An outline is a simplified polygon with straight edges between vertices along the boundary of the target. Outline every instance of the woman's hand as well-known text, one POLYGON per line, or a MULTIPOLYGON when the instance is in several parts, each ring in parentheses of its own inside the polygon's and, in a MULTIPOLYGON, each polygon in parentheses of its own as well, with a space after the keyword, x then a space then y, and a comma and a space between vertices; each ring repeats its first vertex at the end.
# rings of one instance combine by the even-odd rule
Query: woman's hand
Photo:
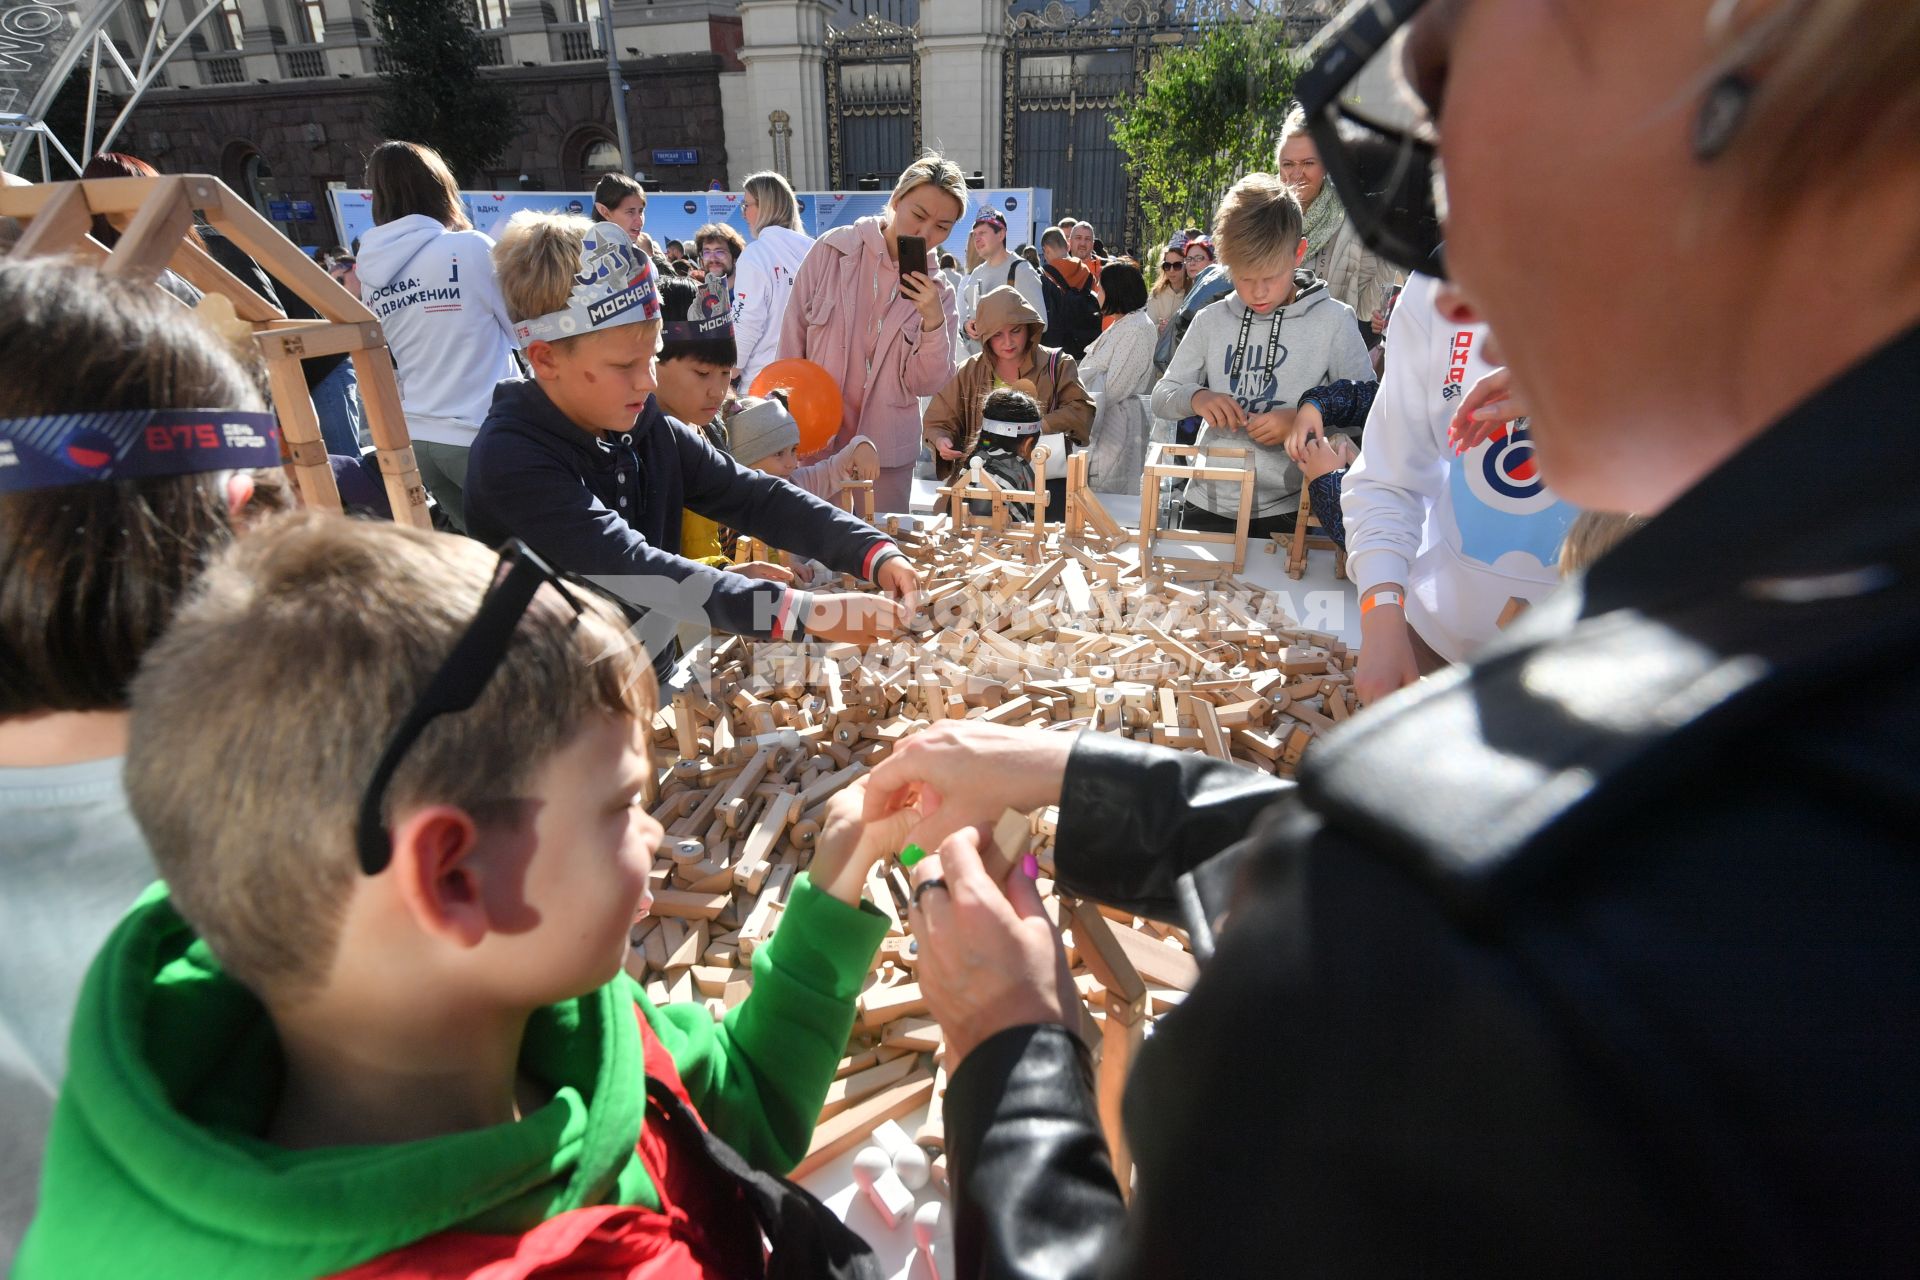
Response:
POLYGON ((1191 402, 1190 413, 1201 417, 1210 425, 1223 429, 1242 429, 1247 424, 1247 415, 1245 410, 1234 397, 1221 392, 1203 389, 1194 393, 1191 402))
POLYGON ((813 594, 804 621, 808 636, 832 643, 845 642, 863 644, 900 635, 906 630, 908 610, 896 600, 873 594, 844 592, 813 594))
POLYGON ((938 288, 923 271, 914 271, 901 277, 900 292, 911 302, 921 315, 923 331, 931 332, 943 326, 945 319, 938 288))
POLYGON ((965 455, 961 450, 955 448, 950 438, 943 436, 936 436, 933 442, 933 450, 940 459, 951 461, 962 459, 965 455))
POLYGON ((1078 1030, 1077 995, 1059 936, 1045 912, 1035 884, 1017 865, 997 884, 984 866, 979 847, 989 837, 979 828, 963 828, 949 837, 913 868, 914 902, 908 915, 919 953, 916 975, 930 1012, 946 1034, 946 1070, 954 1072, 974 1048, 1002 1030, 1036 1024, 1057 1024, 1078 1030), (943 884, 922 891, 921 887, 937 877, 943 884))
POLYGON ((858 905, 871 866, 904 847, 907 830, 918 817, 912 809, 901 808, 869 820, 865 813, 868 778, 858 779, 832 797, 828 802, 809 868, 815 887, 849 905, 858 905))
POLYGON ((1379 605, 1363 613, 1361 622, 1362 640, 1353 680, 1354 690, 1361 703, 1369 705, 1419 680, 1419 671, 1403 609, 1397 605, 1379 605))
POLYGON ((930 849, 955 832, 973 825, 991 826, 1008 807, 1025 813, 1060 801, 1074 735, 1034 729, 1014 728, 973 721, 943 721, 902 739, 891 755, 874 769, 868 791, 870 821, 909 803, 917 804, 921 816, 908 838, 930 849))
POLYGON ((747 578, 777 582, 787 585, 793 585, 796 579, 794 573, 784 565, 762 561, 752 561, 731 566, 733 572, 747 578))
POLYGON ((1449 440, 1458 456, 1486 441, 1506 425, 1529 414, 1513 390, 1510 369, 1499 368, 1481 378, 1468 393, 1457 410, 1449 426, 1449 440))
POLYGON ((1295 464, 1304 466, 1308 442, 1314 440, 1325 441, 1325 427, 1323 417, 1317 405, 1311 402, 1298 406, 1286 442, 1286 453, 1295 464))

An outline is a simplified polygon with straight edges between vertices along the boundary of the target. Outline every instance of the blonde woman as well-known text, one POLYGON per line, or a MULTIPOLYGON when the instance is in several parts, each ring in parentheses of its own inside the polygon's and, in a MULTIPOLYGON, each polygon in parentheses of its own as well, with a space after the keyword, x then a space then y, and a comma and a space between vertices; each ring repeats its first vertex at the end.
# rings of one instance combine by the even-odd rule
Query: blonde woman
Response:
POLYGON ((1529 440, 1474 476, 1492 491, 1536 466, 1560 495, 1588 509, 1647 513, 1647 524, 1518 623, 1494 652, 1371 709, 1311 747, 1298 784, 1124 739, 947 722, 909 737, 864 779, 868 814, 917 805, 916 980, 944 1034, 958 1273, 1063 1276, 1482 1275, 1910 1275, 1920 1270, 1920 1091, 1913 810, 1920 604, 1920 7, 1909 0, 1555 5, 1528 0, 1377 0, 1347 7, 1297 86, 1357 223, 1405 268, 1440 268, 1429 202, 1443 162, 1447 213, 1441 323, 1488 323, 1532 416, 1529 440), (1084 1014, 1032 882, 980 861, 980 832, 1006 811, 1059 805, 1053 872, 1075 894, 1185 921, 1201 936, 1228 914, 1187 1000, 1136 1052, 1125 1094, 1132 1209, 1110 1166, 1078 1031, 1084 1014), (1393 117, 1369 89, 1401 70, 1420 97, 1393 117), (1815 155, 1823 181, 1781 181, 1815 155), (1820 465, 1830 440, 1846 440, 1844 465, 1820 465))
POLYGON ((1294 190, 1303 208, 1307 253, 1302 266, 1327 282, 1328 293, 1353 309, 1368 347, 1377 345, 1382 335, 1373 328, 1372 319, 1383 312, 1390 292, 1405 281, 1407 274, 1367 247, 1347 214, 1342 198, 1329 177, 1312 136, 1307 131, 1303 112, 1296 106, 1286 119, 1276 151, 1276 171, 1294 190))
POLYGON ((733 324, 739 362, 739 385, 744 392, 762 369, 776 358, 781 327, 799 269, 815 241, 803 232, 796 194, 785 178, 776 172, 764 171, 749 176, 743 185, 743 209, 754 238, 739 255, 733 286, 733 324))
POLYGON ((934 266, 934 253, 964 213, 967 195, 964 176, 957 164, 929 152, 903 172, 882 212, 830 230, 818 239, 802 265, 781 329, 780 356, 803 357, 822 365, 841 387, 844 417, 833 447, 842 447, 856 435, 867 435, 879 447, 880 474, 875 486, 877 512, 907 512, 910 507, 912 472, 921 440, 919 397, 935 395, 953 374, 957 305, 953 290, 934 266), (928 249, 922 261, 900 262, 898 244, 902 236, 920 237, 928 249))
POLYGON ((1150 292, 1145 312, 1155 325, 1156 335, 1164 332, 1168 323, 1178 311, 1187 294, 1190 282, 1184 255, 1185 238, 1177 238, 1164 245, 1159 255, 1159 275, 1150 292))

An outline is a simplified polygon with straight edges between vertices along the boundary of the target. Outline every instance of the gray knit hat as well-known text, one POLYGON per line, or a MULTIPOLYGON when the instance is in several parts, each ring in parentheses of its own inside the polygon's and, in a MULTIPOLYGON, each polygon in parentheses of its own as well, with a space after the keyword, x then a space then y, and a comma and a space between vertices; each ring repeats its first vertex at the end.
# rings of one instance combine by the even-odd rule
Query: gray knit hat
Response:
POLYGON ((733 415, 727 421, 730 448, 734 459, 744 466, 751 467, 761 460, 800 443, 800 430, 783 400, 775 396, 751 404, 733 415))

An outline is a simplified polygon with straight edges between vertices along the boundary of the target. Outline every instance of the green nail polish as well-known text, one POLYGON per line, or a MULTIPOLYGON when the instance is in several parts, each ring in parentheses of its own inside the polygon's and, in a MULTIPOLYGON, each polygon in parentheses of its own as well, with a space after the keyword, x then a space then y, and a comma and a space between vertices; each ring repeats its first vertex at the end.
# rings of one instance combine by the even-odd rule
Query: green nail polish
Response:
POLYGON ((914 843, 909 843, 899 852, 898 859, 902 866, 910 869, 926 856, 926 850, 914 843))

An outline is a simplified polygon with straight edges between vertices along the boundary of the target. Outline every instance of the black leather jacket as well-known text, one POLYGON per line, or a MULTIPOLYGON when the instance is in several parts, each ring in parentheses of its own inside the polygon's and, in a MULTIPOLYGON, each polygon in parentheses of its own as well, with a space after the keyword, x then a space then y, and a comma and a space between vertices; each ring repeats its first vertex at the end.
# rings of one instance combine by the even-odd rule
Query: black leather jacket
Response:
POLYGON ((1176 920, 1174 877, 1244 840, 1232 911, 1198 987, 1141 1050, 1124 1105, 1137 1174, 1131 1211, 1120 1201, 1097 1126, 1083 1047, 1061 1028, 1019 1027, 982 1044, 953 1074, 946 1103, 960 1277, 1401 1275, 1920 1274, 1920 708, 1920 330, 1889 346, 1757 439, 1567 589, 1536 608, 1496 649, 1358 718, 1314 752, 1297 788, 1213 762, 1086 733, 1070 761, 1056 854, 1063 886, 1176 920))

